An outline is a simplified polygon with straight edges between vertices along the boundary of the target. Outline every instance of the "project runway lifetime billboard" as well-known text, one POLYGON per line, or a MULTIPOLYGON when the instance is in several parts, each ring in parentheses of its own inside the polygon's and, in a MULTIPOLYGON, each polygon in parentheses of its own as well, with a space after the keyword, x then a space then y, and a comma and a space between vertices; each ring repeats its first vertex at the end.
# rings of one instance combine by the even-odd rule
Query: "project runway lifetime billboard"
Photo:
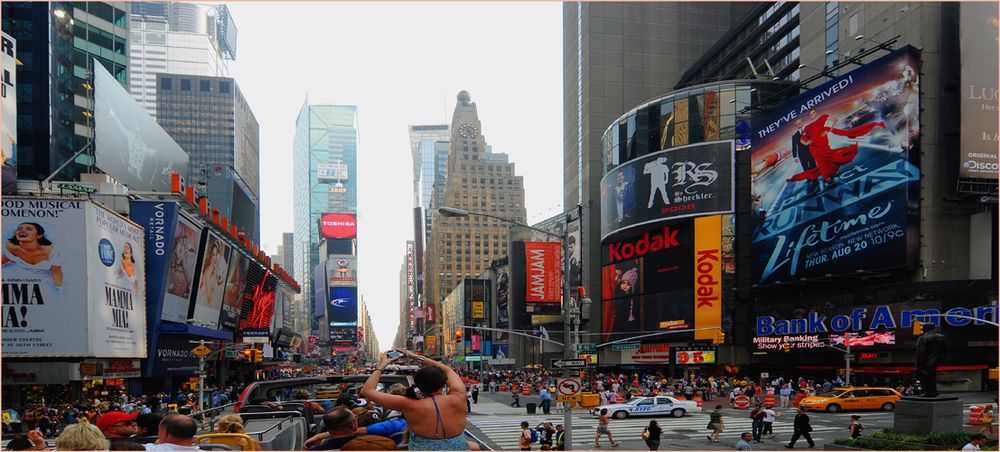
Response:
POLYGON ((914 163, 919 154, 919 57, 916 50, 908 46, 795 97, 753 118, 754 130, 751 159, 753 218, 752 249, 755 283, 764 284, 867 270, 889 269, 912 265, 918 238, 919 170, 914 163))

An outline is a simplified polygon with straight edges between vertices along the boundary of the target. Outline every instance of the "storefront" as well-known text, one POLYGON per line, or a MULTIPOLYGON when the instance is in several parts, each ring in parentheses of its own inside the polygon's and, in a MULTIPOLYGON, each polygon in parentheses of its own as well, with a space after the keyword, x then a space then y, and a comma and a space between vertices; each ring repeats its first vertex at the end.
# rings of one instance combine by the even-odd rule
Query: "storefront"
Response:
POLYGON ((979 320, 997 322, 997 293, 990 281, 956 281, 952 282, 885 285, 809 295, 807 304, 800 297, 773 298, 755 308, 751 367, 754 374, 761 372, 789 377, 832 378, 843 374, 845 366, 845 341, 850 341, 853 381, 872 384, 908 383, 915 371, 916 343, 918 336, 914 336, 914 321, 933 323, 948 340, 949 352, 938 372, 939 385, 943 390, 962 391, 978 391, 986 384, 988 368, 997 367, 997 327, 979 320), (977 320, 948 316, 950 314, 972 317, 977 320))

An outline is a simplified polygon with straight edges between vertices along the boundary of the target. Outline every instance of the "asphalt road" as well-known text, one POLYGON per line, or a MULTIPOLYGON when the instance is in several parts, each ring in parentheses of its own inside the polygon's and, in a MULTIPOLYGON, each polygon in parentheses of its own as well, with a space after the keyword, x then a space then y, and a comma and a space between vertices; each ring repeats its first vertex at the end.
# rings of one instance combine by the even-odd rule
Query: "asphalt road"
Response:
MULTIPOLYGON (((510 407, 510 392, 493 396, 488 393, 480 393, 480 403, 473 406, 473 412, 468 418, 468 429, 485 441, 489 446, 497 450, 518 450, 519 423, 527 420, 533 427, 543 421, 563 424, 563 415, 553 412, 547 416, 540 413, 529 415, 526 411, 526 403, 538 403, 537 395, 520 397, 522 408, 510 407)), ((665 416, 655 418, 664 430, 659 450, 734 450, 741 432, 752 430, 748 410, 723 408, 725 429, 718 444, 707 440, 708 412, 690 413, 681 418, 665 416)), ((893 426, 893 412, 863 411, 855 413, 809 413, 813 429, 812 436, 818 448, 839 438, 847 437, 851 414, 859 414, 868 434, 893 426)), ((611 420, 610 431, 621 445, 614 449, 629 450, 646 450, 640 434, 651 418, 643 417, 633 417, 623 420, 611 420)), ((595 450, 594 441, 597 419, 584 410, 576 410, 573 414, 573 450, 595 450)), ((790 440, 795 408, 775 408, 780 415, 774 424, 775 437, 754 445, 756 450, 785 450, 783 446, 790 440)), ((991 403, 996 396, 987 393, 961 394, 965 407, 967 419, 970 406, 991 403)), ((601 441, 601 449, 612 449, 605 436, 601 441)), ((807 448, 807 443, 801 438, 795 448, 807 448)), ((532 449, 538 450, 539 446, 535 444, 532 449)), ((728 406, 728 399, 721 405, 728 406)))

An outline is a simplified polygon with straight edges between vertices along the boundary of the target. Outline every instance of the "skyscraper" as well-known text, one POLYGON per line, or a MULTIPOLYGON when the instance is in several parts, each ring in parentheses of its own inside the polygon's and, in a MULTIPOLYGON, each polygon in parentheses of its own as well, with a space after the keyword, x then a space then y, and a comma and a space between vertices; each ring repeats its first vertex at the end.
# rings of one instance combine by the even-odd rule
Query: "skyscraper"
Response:
POLYGON ((409 131, 412 159, 413 157, 414 208, 420 208, 423 218, 423 222, 419 227, 425 237, 414 237, 419 241, 425 240, 431 229, 431 208, 434 192, 434 185, 436 177, 435 156, 435 149, 436 143, 447 143, 450 137, 449 126, 445 125, 415 125, 409 126, 409 131))
POLYGON ((294 256, 297 251, 302 252, 295 247, 294 233, 290 232, 282 233, 283 259, 281 263, 282 267, 291 274, 294 274, 294 264, 295 260, 294 256))
POLYGON ((584 285, 591 294, 600 288, 600 182, 602 175, 601 138, 608 125, 624 113, 647 100, 672 89, 685 71, 734 24, 754 8, 754 4, 658 2, 646 3, 569 2, 563 4, 564 116, 564 207, 568 209, 578 204, 583 206, 581 249, 584 266, 584 285))
MULTIPOLYGON (((476 105, 467 91, 458 93, 458 101, 452 119, 446 181, 443 188, 443 205, 475 212, 489 214, 523 224, 526 217, 522 176, 515 176, 515 167, 501 154, 492 154, 487 147, 476 105)), ((440 354, 442 341, 440 326, 442 319, 441 301, 465 278, 476 276, 488 266, 492 260, 506 255, 508 225, 498 220, 475 216, 460 218, 443 217, 435 211, 432 230, 427 252, 423 305, 429 307, 429 313, 425 313, 426 324, 425 336, 438 336, 433 342, 425 339, 425 343, 437 342, 436 350, 427 350, 428 354, 440 354)))
POLYGON ((188 153, 190 159, 185 180, 211 201, 212 205, 255 239, 259 240, 259 125, 250 107, 234 79, 221 77, 194 76, 160 73, 156 77, 156 96, 158 124, 188 153))
POLYGON ((226 5, 209 6, 190 3, 135 2, 130 4, 130 17, 129 32, 133 38, 129 47, 129 91, 155 120, 156 114, 157 73, 222 77, 230 77, 229 61, 235 60, 236 52, 235 25, 226 5))
MULTIPOLYGON (((46 177, 91 143, 93 113, 91 76, 93 59, 104 66, 123 86, 127 88, 129 65, 129 33, 127 21, 127 5, 123 2, 5 2, 1 5, 2 29, 17 41, 17 105, 18 119, 17 174, 20 179, 34 180, 46 177)), ((86 164, 72 163, 62 170, 59 177, 63 179, 75 179, 79 173, 94 170, 86 164)))
MULTIPOLYGON (((320 231, 319 226, 321 215, 328 213, 344 213, 355 214, 357 210, 357 161, 358 127, 357 106, 323 104, 309 104, 307 99, 302 106, 296 121, 296 129, 293 146, 294 238, 295 246, 299 251, 294 254, 294 267, 298 281, 310 281, 317 265, 327 257, 319 254, 320 231), (308 247, 308 255, 298 247, 308 247)), ((313 298, 312 285, 302 291, 313 298)))

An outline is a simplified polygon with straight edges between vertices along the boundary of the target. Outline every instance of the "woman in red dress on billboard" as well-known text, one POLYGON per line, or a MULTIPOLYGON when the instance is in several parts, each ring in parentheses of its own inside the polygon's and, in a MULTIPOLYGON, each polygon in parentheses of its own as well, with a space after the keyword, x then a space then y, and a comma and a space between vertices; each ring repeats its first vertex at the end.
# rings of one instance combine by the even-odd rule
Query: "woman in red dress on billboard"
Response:
POLYGON ((842 129, 826 126, 829 116, 825 114, 818 117, 816 110, 810 110, 809 115, 811 122, 803 130, 801 142, 808 146, 817 166, 794 175, 786 180, 789 182, 822 179, 829 183, 842 165, 849 163, 857 156, 859 145, 855 142, 846 147, 830 148, 829 133, 850 138, 855 138, 868 134, 876 127, 885 128, 885 123, 881 121, 873 122, 849 129, 842 129))

